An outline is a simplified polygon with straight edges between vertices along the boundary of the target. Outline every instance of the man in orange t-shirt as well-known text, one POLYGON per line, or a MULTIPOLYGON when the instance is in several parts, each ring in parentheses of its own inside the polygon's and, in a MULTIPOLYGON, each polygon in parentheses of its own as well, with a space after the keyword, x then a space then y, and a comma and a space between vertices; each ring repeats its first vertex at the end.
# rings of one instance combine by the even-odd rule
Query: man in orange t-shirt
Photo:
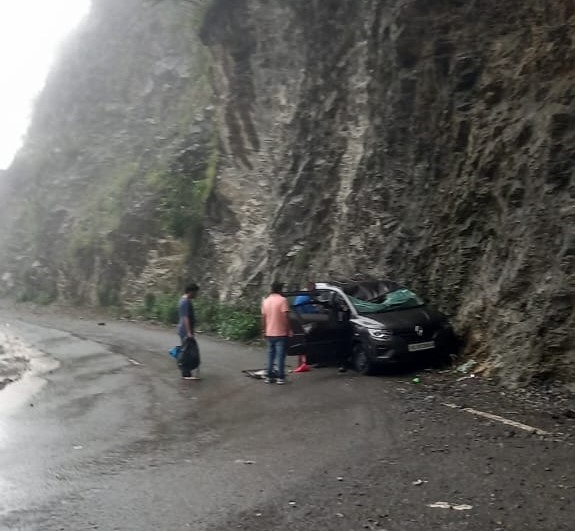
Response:
POLYGON ((266 383, 273 383, 273 371, 276 358, 278 368, 276 384, 285 384, 285 356, 288 337, 292 334, 288 316, 289 310, 288 300, 281 294, 283 286, 282 282, 274 282, 271 287, 272 293, 263 300, 261 309, 262 319, 262 330, 268 346, 268 362, 266 383))

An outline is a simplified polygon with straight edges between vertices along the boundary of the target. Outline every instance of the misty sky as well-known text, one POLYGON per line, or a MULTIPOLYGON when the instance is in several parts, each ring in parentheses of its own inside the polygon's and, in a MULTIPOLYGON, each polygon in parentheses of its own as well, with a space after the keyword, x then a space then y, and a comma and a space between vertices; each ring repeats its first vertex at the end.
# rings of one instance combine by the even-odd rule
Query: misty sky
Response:
POLYGON ((89 10, 90 0, 0 0, 0 169, 7 168, 20 145, 28 125, 34 99, 43 86, 51 64, 61 42, 89 10))

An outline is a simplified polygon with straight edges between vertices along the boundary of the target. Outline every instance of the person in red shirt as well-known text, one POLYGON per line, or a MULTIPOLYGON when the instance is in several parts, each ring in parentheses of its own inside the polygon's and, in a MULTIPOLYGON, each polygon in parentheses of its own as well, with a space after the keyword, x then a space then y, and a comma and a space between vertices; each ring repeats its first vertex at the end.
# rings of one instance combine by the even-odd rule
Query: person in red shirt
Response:
POLYGON ((262 330, 268 346, 268 362, 266 383, 273 383, 274 379, 274 365, 277 359, 277 372, 275 383, 280 384, 285 384, 285 356, 288 337, 292 334, 288 316, 289 312, 289 305, 287 300, 282 294, 283 283, 279 282, 274 282, 271 287, 271 294, 263 300, 261 309, 262 321, 262 330))

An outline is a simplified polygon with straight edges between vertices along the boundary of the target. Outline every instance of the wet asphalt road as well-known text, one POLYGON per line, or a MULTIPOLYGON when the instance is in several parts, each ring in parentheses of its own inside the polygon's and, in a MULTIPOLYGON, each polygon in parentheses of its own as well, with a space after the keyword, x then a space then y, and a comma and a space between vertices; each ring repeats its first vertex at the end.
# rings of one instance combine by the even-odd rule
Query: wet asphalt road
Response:
POLYGON ((263 352, 201 336, 203 382, 181 381, 167 350, 175 341, 174 331, 124 322, 109 322, 101 327, 92 319, 81 320, 45 314, 26 316, 27 325, 12 312, 0 311, 1 323, 10 323, 10 331, 36 350, 33 366, 37 374, 0 392, 0 530, 130 530, 257 530, 402 531, 573 530, 575 515, 575 469, 574 422, 567 414, 542 412, 477 379, 458 382, 451 375, 420 373, 421 385, 412 384, 410 374, 367 378, 326 368, 291 377, 289 386, 268 385, 244 376, 241 371, 263 366, 263 352), (445 402, 472 407, 545 429, 554 435, 542 436, 448 407, 445 402), (431 507, 436 501, 465 506, 460 510, 431 507))

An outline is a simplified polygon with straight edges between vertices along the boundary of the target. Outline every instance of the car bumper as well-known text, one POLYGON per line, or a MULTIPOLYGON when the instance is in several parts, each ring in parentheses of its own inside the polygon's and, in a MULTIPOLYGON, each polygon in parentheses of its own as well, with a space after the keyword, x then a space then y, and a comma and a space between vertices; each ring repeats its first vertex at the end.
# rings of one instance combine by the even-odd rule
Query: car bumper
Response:
POLYGON ((453 353, 455 350, 455 338, 452 331, 448 329, 441 329, 430 337, 422 338, 419 340, 407 340, 399 336, 394 336, 388 340, 384 341, 370 341, 368 349, 370 359, 372 363, 379 365, 390 365, 414 362, 428 359, 431 360, 439 353, 453 353))

